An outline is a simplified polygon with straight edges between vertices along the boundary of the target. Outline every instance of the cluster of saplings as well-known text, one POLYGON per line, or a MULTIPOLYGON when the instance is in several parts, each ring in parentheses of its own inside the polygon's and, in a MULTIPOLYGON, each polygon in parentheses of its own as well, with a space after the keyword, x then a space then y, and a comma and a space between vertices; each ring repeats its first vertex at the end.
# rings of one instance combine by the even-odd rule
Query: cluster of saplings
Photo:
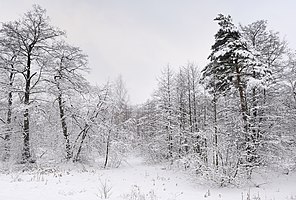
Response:
POLYGON ((215 42, 211 48, 211 53, 208 58, 209 62, 201 71, 193 62, 174 71, 167 65, 158 81, 159 85, 152 97, 145 103, 136 107, 129 106, 127 93, 121 78, 116 81, 108 83, 101 87, 90 85, 85 79, 85 74, 88 70, 87 57, 80 48, 69 45, 65 40, 65 32, 51 25, 45 10, 38 6, 33 6, 32 10, 24 14, 21 19, 2 24, 0 31, 0 135, 1 160, 5 163, 28 163, 64 160, 69 161, 102 161, 103 166, 118 166, 126 153, 137 145, 148 159, 155 162, 169 161, 173 164, 216 181, 222 185, 244 178, 250 178, 254 170, 267 166, 292 170, 296 163, 295 147, 296 143, 296 64, 295 53, 287 47, 287 42, 279 37, 279 33, 267 29, 267 22, 263 20, 258 21, 246 26, 235 27, 230 16, 219 15, 215 19, 218 23, 219 29, 215 36, 215 42))

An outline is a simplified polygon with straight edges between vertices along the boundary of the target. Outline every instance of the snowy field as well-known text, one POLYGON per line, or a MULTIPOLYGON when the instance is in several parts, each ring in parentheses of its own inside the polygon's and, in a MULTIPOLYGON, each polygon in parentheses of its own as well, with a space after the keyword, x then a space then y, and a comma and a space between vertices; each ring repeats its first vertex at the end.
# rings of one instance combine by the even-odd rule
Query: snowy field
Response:
POLYGON ((8 173, 2 172, 0 176, 0 200, 68 200, 96 200, 101 199, 120 200, 196 200, 203 199, 212 200, 216 199, 231 200, 245 200, 249 199, 260 200, 291 200, 296 199, 296 174, 282 175, 271 174, 271 176, 264 175, 260 175, 256 183, 261 187, 227 188, 219 188, 203 181, 197 181, 188 175, 183 172, 172 170, 159 165, 147 165, 139 158, 134 157, 129 159, 126 163, 119 168, 113 169, 100 170, 93 167, 86 167, 82 165, 75 166, 61 166, 54 168, 45 168, 41 170, 35 170, 28 172, 12 172, 8 173))

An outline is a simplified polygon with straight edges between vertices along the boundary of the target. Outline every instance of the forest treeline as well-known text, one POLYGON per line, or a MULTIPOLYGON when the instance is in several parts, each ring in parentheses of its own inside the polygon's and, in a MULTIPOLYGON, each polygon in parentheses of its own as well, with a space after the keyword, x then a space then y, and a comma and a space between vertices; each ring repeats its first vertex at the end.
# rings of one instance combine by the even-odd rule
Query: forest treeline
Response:
POLYGON ((136 106, 129 105, 127 92, 121 77, 102 86, 92 86, 85 78, 85 74, 89 71, 87 55, 78 47, 68 44, 65 37, 65 32, 51 24, 45 10, 36 4, 32 10, 25 13, 20 19, 9 22, 3 22, 0 31, 0 143, 2 163, 23 164, 41 162, 45 163, 65 161, 83 162, 100 161, 103 167, 118 167, 126 153, 137 147, 148 160, 155 162, 168 161, 172 164, 208 178, 223 186, 243 178, 250 178, 255 169, 268 166, 276 168, 285 169, 287 173, 296 167, 296 126, 296 63, 295 52, 289 48, 287 42, 280 37, 279 33, 268 29, 266 21, 262 20, 246 25, 234 25, 230 16, 219 15, 215 20, 219 26, 207 65, 203 67, 190 62, 175 71, 169 66, 164 68, 158 80, 158 88, 146 103, 136 106))

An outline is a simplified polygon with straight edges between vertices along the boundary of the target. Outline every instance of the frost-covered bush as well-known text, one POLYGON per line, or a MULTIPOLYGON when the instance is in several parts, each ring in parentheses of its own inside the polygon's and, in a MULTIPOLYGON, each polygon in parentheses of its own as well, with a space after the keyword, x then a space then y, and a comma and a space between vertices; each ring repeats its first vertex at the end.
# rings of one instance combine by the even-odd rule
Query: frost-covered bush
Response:
POLYGON ((116 168, 120 167, 120 166, 125 160, 130 149, 129 150, 130 145, 122 141, 114 141, 110 143, 112 144, 111 145, 109 150, 108 161, 107 166, 111 168, 116 168))

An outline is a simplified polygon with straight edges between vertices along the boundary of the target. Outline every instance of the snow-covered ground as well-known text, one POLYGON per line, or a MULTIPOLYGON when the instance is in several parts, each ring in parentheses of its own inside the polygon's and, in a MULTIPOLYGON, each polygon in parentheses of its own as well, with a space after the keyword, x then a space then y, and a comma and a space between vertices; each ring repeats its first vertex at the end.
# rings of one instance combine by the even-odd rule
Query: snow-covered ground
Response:
POLYGON ((263 184, 258 188, 254 187, 238 188, 222 188, 210 186, 204 182, 198 181, 182 172, 173 170, 168 170, 164 167, 159 165, 145 165, 140 157, 132 157, 124 165, 119 168, 102 170, 91 167, 76 166, 76 168, 68 166, 61 166, 54 168, 55 170, 49 168, 30 172, 18 172, 4 173, 0 174, 0 200, 95 200, 107 198, 111 200, 196 200, 204 199, 207 200, 247 200, 250 193, 250 199, 261 200, 296 200, 296 175, 281 175, 271 174, 272 178, 267 175, 256 182, 263 184))

